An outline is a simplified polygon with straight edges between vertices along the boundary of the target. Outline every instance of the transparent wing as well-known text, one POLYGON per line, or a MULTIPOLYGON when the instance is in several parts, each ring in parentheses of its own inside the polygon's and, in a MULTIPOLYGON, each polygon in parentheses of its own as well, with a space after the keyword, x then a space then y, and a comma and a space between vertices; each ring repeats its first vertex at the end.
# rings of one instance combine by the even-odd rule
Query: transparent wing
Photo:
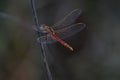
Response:
POLYGON ((79 9, 76 9, 74 10, 66 16, 61 20, 56 23, 52 26, 54 30, 55 29, 56 30, 64 27, 65 26, 71 25, 71 24, 75 22, 76 19, 80 16, 81 12, 79 9))
MULTIPOLYGON (((74 35, 83 30, 86 26, 84 23, 76 23, 78 24, 74 24, 68 27, 58 30, 55 31, 56 35, 62 39, 64 39, 74 35)), ((57 42, 57 41, 48 34, 48 35, 40 37, 39 39, 38 37, 38 42, 46 43, 49 44, 57 42)))
POLYGON ((38 42, 41 43, 41 42, 44 43, 49 44, 57 42, 55 39, 47 35, 48 36, 40 36, 42 37, 38 38, 38 42))
POLYGON ((68 27, 62 28, 64 29, 57 30, 55 31, 56 35, 60 37, 62 39, 64 39, 72 36, 83 30, 86 26, 84 23, 76 23, 78 24, 74 24, 68 27))

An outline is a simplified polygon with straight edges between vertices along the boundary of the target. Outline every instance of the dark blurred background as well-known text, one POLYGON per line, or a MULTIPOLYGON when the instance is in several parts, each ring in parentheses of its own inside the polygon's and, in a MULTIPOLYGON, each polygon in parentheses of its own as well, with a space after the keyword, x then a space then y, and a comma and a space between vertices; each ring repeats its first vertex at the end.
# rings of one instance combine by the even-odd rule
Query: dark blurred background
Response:
MULTIPOLYGON (((52 72, 53 80, 120 80, 120 41, 119 43, 120 37, 120 4, 119 0, 35 0, 36 5, 40 24, 45 24, 50 26, 51 25, 58 21, 70 12, 74 10, 75 9, 79 9, 83 12, 79 18, 76 22, 82 22, 86 24, 87 28, 81 32, 65 40, 66 41, 72 45, 75 49, 74 53, 70 51, 59 43, 51 44, 46 45, 47 57, 49 64, 51 72, 52 72)), ((1 0, 0 3, 0 80, 46 80, 46 74, 44 66, 42 60, 40 48, 36 40, 37 37, 35 33, 32 29, 32 27, 34 23, 33 17, 31 9, 30 0, 1 0)))

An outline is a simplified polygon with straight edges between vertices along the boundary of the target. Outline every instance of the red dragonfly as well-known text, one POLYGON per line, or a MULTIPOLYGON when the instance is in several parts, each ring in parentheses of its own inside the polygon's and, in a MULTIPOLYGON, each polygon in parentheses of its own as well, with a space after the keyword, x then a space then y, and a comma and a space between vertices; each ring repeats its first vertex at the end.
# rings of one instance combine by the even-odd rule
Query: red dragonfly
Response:
MULTIPOLYGON (((72 36, 83 30, 86 26, 84 23, 78 23, 74 24, 75 20, 80 16, 81 12, 81 11, 77 9, 73 11, 66 16, 61 20, 53 25, 54 26, 49 26, 42 24, 40 27, 40 33, 44 35, 40 37, 37 39, 41 42, 46 43, 53 43, 57 41, 63 45, 64 46, 68 48, 72 51, 74 51, 74 50, 68 43, 63 40, 64 39, 68 37, 72 36)), ((36 29, 35 29, 36 31, 38 30, 36 29)))
MULTIPOLYGON (((48 26, 43 24, 40 26, 40 33, 43 35, 37 39, 40 41, 40 42, 48 44, 57 42, 57 41, 63 45, 68 48, 72 51, 74 50, 68 43, 63 40, 64 39, 74 35, 83 30, 86 26, 84 23, 75 23, 74 25, 75 20, 80 16, 81 12, 81 11, 77 9, 75 10, 74 10, 66 16, 61 20, 56 23, 52 26, 48 26)), ((20 21, 16 18, 14 16, 10 16, 10 15, 4 13, 0 13, 1 18, 2 17, 11 19, 15 21, 22 22, 20 21)), ((34 27, 34 30, 38 31, 35 27, 34 25, 33 29, 34 27)), ((24 23, 23 21, 22 23, 24 23)))

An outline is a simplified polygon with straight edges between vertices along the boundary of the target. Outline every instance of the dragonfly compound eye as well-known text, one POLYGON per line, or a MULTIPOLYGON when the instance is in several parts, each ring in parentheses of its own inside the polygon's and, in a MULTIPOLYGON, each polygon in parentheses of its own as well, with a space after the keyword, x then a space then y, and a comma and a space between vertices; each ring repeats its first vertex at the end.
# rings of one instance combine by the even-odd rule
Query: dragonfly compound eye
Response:
POLYGON ((40 27, 41 30, 46 30, 47 28, 48 27, 44 24, 43 23, 40 27))

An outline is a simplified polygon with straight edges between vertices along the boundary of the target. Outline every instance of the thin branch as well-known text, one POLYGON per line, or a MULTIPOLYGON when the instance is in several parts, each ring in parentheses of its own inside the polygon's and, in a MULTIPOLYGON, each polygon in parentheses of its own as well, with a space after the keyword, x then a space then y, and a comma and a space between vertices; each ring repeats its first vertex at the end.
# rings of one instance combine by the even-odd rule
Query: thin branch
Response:
MULTIPOLYGON (((48 80, 52 80, 52 77, 49 67, 47 60, 45 46, 43 46, 47 44, 45 44, 40 41, 39 45, 40 45, 43 59, 44 64, 47 71, 48 80)), ((35 24, 38 31, 37 32, 38 37, 42 37, 41 36, 40 30, 41 31, 39 27, 40 27, 38 20, 38 19, 35 6, 34 0, 31 0, 32 12, 33 12, 35 24)))

